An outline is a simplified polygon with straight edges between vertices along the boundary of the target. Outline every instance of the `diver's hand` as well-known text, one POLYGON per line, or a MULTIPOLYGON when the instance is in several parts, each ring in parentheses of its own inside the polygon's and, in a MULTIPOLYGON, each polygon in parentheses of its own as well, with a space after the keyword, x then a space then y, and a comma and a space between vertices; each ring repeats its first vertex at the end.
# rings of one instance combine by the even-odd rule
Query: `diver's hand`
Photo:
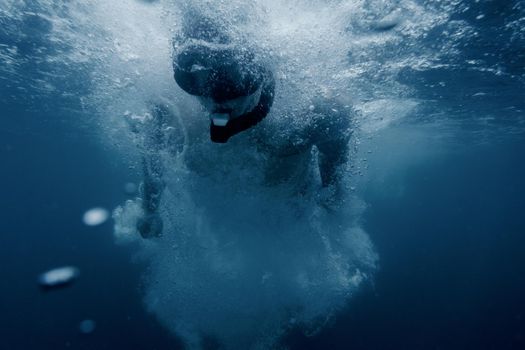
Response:
POLYGON ((140 218, 137 222, 137 229, 142 237, 146 239, 159 237, 162 236, 163 222, 159 215, 155 213, 156 214, 148 214, 140 218))

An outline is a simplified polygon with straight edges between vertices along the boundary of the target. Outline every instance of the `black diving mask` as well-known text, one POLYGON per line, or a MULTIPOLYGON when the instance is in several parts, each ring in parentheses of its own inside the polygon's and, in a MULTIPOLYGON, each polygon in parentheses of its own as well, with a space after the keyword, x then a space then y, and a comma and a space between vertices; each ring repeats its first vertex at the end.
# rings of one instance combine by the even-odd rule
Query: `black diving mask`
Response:
POLYGON ((180 88, 192 95, 196 96, 209 113, 210 123, 210 137, 213 142, 226 143, 230 137, 255 125, 266 116, 273 101, 274 79, 270 71, 255 59, 254 53, 245 47, 211 42, 195 39, 189 39, 182 45, 177 47, 173 63, 175 79, 180 88))

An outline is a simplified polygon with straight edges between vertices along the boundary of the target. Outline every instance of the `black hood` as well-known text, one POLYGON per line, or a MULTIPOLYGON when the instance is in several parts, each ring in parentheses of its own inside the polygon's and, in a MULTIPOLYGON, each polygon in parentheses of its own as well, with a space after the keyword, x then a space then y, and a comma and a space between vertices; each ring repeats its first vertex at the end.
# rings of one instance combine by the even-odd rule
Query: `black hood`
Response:
POLYGON ((263 79, 263 69, 254 59, 254 54, 250 51, 240 48, 235 48, 231 45, 210 43, 199 40, 192 40, 179 48, 175 54, 174 63, 174 76, 178 85, 189 94, 211 98, 218 103, 240 97, 251 95, 261 86, 263 79))

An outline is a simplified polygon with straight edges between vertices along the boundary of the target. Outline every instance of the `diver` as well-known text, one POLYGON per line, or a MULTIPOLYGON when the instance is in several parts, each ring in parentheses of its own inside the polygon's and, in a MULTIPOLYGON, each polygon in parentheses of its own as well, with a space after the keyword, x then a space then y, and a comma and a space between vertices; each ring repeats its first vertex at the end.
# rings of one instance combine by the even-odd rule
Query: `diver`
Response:
MULTIPOLYGON (((174 55, 173 62, 174 78, 179 87, 189 94, 196 96, 209 114, 209 135, 212 143, 226 143, 230 138, 259 124, 269 113, 273 103, 276 84, 274 74, 268 66, 246 45, 235 45, 216 22, 200 16, 186 16, 181 35, 174 39, 174 55)), ((320 178, 324 188, 332 188, 329 201, 334 200, 340 195, 339 179, 342 165, 346 163, 348 156, 348 145, 351 133, 349 116, 344 113, 344 108, 335 100, 320 97, 316 103, 305 108, 307 113, 314 116, 310 124, 298 137, 304 142, 283 148, 274 147, 262 138, 258 141, 262 149, 270 150, 271 158, 281 163, 286 162, 288 156, 310 152, 313 146, 317 147, 320 178)), ((162 223, 158 209, 164 187, 162 164, 158 154, 159 144, 165 143, 161 129, 165 123, 167 111, 157 105, 152 112, 153 119, 148 127, 143 161, 144 181, 141 187, 142 204, 144 216, 137 224, 137 229, 144 238, 156 237, 162 235, 162 223)))

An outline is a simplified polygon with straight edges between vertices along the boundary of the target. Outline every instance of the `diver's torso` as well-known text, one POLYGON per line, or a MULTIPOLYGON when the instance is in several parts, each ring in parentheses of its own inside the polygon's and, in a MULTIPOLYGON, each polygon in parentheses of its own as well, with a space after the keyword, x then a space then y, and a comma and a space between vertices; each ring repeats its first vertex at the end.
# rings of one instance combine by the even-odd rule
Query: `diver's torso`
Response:
POLYGON ((210 141, 209 121, 202 109, 196 108, 190 113, 173 112, 171 127, 184 134, 183 151, 179 155, 186 169, 194 175, 214 180, 219 184, 225 181, 234 181, 242 186, 255 184, 267 186, 290 185, 298 191, 314 181, 316 165, 312 152, 312 146, 338 138, 348 126, 349 117, 343 107, 332 100, 322 99, 298 109, 295 113, 289 113, 274 105, 267 117, 253 127, 230 138, 227 143, 220 144, 210 141))
POLYGON ((271 112, 262 122, 250 129, 233 137, 225 144, 212 143, 209 138, 208 123, 205 117, 186 126, 187 141, 184 148, 184 163, 188 170, 196 175, 211 178, 216 178, 218 182, 226 179, 240 183, 247 182, 251 185, 256 184, 267 186, 286 185, 293 185, 293 187, 303 187, 309 178, 312 159, 311 152, 311 142, 302 136, 306 133, 306 126, 292 130, 288 127, 287 132, 282 132, 283 127, 271 112))

